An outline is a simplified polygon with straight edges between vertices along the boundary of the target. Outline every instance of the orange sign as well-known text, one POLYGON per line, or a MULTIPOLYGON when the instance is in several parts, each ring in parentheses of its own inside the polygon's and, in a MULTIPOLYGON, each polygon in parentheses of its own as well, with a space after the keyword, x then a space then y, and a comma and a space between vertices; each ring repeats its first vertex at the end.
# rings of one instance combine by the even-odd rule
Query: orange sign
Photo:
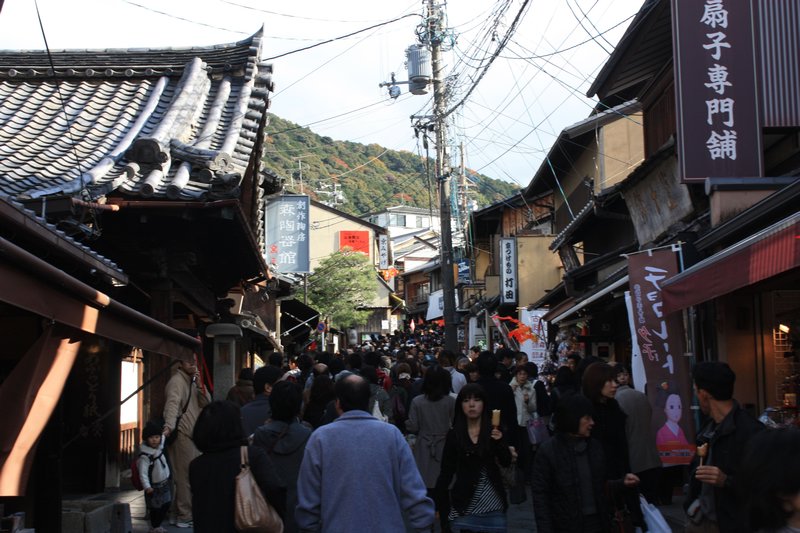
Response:
POLYGON ((339 234, 340 245, 340 250, 346 247, 350 248, 353 251, 357 251, 369 255, 370 251, 370 244, 369 231, 340 231, 339 234))

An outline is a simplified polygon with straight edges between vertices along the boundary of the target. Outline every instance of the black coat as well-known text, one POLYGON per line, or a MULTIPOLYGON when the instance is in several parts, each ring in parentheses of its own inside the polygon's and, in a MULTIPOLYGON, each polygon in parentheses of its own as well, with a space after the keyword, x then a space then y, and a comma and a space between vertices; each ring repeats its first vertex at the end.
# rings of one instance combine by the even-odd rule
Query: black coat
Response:
MULTIPOLYGON (((234 446, 218 451, 207 452, 196 458, 190 463, 189 476, 192 493, 192 504, 194 528, 194 533, 236 533, 234 517, 235 478, 240 471, 240 446, 234 446)), ((267 501, 276 509, 281 516, 285 516, 285 505, 286 491, 284 482, 278 477, 271 461, 263 449, 255 446, 248 446, 250 468, 267 501)))
MULTIPOLYGON (((582 507, 580 484, 577 466, 577 453, 574 448, 575 441, 560 432, 553 437, 541 444, 535 457, 532 481, 533 507, 539 533, 579 533, 584 531, 583 516, 580 511, 582 507)), ((595 503, 603 523, 604 531, 611 531, 610 510, 606 498, 607 490, 622 491, 622 481, 607 482, 604 456, 602 446, 597 440, 590 438, 587 442, 586 452, 588 456, 591 473, 591 482, 595 503)))
POLYGON ((628 451, 628 444, 626 434, 626 416, 615 399, 609 399, 605 402, 599 402, 593 403, 593 417, 595 424, 592 430, 592 437, 598 440, 602 444, 606 462, 606 470, 610 479, 622 478, 627 473, 631 472, 628 451))
MULTIPOLYGON (((592 430, 592 437, 601 442, 604 454, 607 479, 612 480, 622 479, 627 473, 631 473, 626 432, 626 422, 627 416, 615 399, 607 399, 607 401, 594 403, 593 417, 595 424, 592 430)), ((622 493, 619 500, 618 507, 626 506, 630 513, 634 525, 643 526, 644 520, 640 505, 638 489, 629 489, 622 493)))
MULTIPOLYGON (((738 495, 737 478, 746 446, 753 436, 764 429, 764 425, 743 409, 734 400, 734 407, 714 432, 713 419, 700 431, 699 435, 714 434, 709 442, 709 457, 707 465, 716 466, 727 475, 726 486, 713 488, 715 510, 720 531, 733 533, 750 531, 744 511, 745 503, 738 495)), ((694 473, 699 463, 699 457, 695 456, 690 467, 691 475, 688 495, 683 506, 687 507, 700 495, 701 483, 695 478, 694 473)))
POLYGON ((485 467, 490 481, 497 492, 503 500, 505 510, 508 504, 502 477, 498 464, 508 467, 511 463, 511 455, 505 437, 498 440, 490 439, 490 453, 482 456, 475 452, 476 447, 470 446, 465 449, 460 448, 453 428, 447 434, 443 450, 440 474, 435 487, 435 495, 438 507, 447 513, 451 505, 458 512, 463 514, 470 502, 479 481, 481 468, 485 467), (454 477, 455 482, 450 490, 448 490, 454 477))
POLYGON ((485 377, 481 376, 477 383, 484 389, 487 399, 487 404, 484 408, 491 411, 497 409, 501 410, 501 430, 505 439, 509 442, 517 442, 517 435, 518 427, 516 402, 514 393, 507 381, 503 382, 493 376, 489 377, 485 377))

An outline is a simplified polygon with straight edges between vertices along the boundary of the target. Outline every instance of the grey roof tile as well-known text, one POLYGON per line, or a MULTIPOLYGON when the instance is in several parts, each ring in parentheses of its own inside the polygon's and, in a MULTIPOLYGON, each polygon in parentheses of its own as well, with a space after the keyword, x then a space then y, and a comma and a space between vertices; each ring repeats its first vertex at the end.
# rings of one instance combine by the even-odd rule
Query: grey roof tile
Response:
POLYGON ((135 197, 152 192, 152 199, 167 198, 168 185, 172 185, 169 198, 184 200, 235 197, 239 194, 238 181, 225 177, 260 153, 251 130, 262 122, 271 85, 271 66, 259 64, 261 32, 239 43, 202 47, 155 49, 53 51, 55 82, 46 53, 38 51, 0 51, 0 182, 0 194, 39 196, 64 192, 77 193, 81 188, 81 174, 92 171, 91 186, 104 195, 115 191, 135 197), (172 158, 167 174, 151 187, 143 187, 152 170, 160 168, 160 158, 172 158), (188 183, 180 190, 172 182, 185 157, 191 169, 188 183), (206 182, 196 181, 204 168, 221 156, 224 148, 229 166, 205 174, 206 182), (175 149, 170 140, 202 148, 200 156, 175 149), (141 170, 130 178, 125 175, 125 165, 137 161, 141 170), (156 142, 157 152, 138 146, 151 138, 156 142), (103 160, 113 160, 113 166, 95 167, 103 160))

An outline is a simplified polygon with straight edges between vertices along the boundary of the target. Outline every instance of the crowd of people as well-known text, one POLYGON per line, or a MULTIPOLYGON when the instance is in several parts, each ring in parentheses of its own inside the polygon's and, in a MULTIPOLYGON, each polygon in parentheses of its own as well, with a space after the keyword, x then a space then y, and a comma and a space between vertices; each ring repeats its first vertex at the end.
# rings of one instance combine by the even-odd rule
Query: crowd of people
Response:
MULTIPOLYGON (((141 472, 149 467, 147 457, 158 457, 161 465, 144 485, 153 533, 159 533, 172 500, 171 516, 178 527, 192 526, 196 532, 235 533, 233 481, 241 466, 240 449, 246 446, 250 467, 262 492, 284 520, 285 531, 406 531, 408 526, 419 531, 507 532, 508 482, 504 474, 513 464, 530 490, 537 532, 617 532, 626 525, 648 529, 640 505, 640 494, 652 503, 660 503, 659 479, 661 470, 649 399, 631 386, 628 368, 571 352, 561 366, 548 363, 541 369, 524 354, 501 346, 493 352, 474 347, 461 356, 439 347, 435 337, 419 337, 367 344, 339 353, 305 353, 289 358, 274 352, 258 370, 244 369, 224 401, 213 401, 197 378, 197 366, 184 362, 168 384, 163 428, 149 423, 143 433, 141 472), (167 447, 168 467, 161 458, 167 437, 175 438, 167 447)), ((798 531, 800 496, 796 458, 791 470, 782 470, 764 454, 750 452, 749 441, 785 450, 798 443, 797 433, 771 430, 762 435, 762 426, 732 399, 735 376, 726 363, 697 363, 693 380, 700 409, 709 421, 698 436, 711 447, 704 463, 697 458, 688 469, 687 531, 798 531)))

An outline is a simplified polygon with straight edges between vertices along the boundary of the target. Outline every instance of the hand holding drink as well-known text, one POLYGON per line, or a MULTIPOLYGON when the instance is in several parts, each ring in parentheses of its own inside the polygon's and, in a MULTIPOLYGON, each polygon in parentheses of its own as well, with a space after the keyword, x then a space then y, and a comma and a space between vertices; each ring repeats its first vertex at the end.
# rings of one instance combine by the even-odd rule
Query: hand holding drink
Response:
POLYGON ((697 447, 696 451, 699 458, 699 466, 703 466, 704 459, 707 455, 708 451, 708 443, 704 443, 704 444, 697 446, 697 447))

